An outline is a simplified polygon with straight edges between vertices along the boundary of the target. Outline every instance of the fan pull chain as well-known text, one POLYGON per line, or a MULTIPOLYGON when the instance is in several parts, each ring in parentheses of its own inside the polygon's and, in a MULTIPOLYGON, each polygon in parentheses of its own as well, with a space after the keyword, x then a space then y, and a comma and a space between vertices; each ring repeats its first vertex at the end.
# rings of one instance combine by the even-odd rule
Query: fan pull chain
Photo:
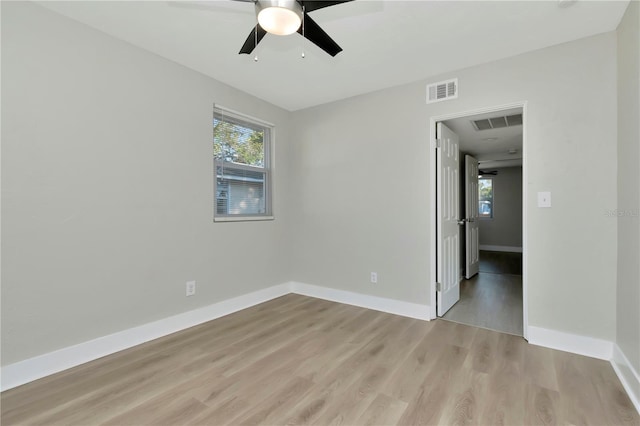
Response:
MULTIPOLYGON (((254 45, 254 49, 257 49, 258 41, 258 25, 257 23, 255 28, 254 35, 254 39, 255 43, 254 45)), ((254 57, 254 62, 258 62, 258 58, 257 53, 256 54, 254 57)))
MULTIPOLYGON (((305 37, 305 18, 306 14, 305 10, 305 6, 303 4, 302 8, 303 12, 302 23, 302 33, 303 39, 302 43, 304 43, 304 39, 305 37)), ((304 44, 303 45, 301 56, 301 58, 304 59, 305 57, 304 44)))

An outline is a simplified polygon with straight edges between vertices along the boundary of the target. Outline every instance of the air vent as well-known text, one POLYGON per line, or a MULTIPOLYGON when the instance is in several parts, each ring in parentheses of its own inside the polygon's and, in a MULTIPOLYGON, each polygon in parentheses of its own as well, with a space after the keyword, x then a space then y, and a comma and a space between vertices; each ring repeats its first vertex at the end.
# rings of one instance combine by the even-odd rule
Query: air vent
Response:
POLYGON ((495 117, 486 119, 474 120, 471 121, 475 129, 479 131, 484 130, 502 128, 507 127, 518 126, 522 125, 522 114, 515 114, 517 115, 503 116, 495 117))
POLYGON ((522 114, 517 114, 515 115, 507 116, 506 119, 508 123, 509 127, 510 126, 522 125, 523 121, 522 120, 522 114))
POLYGON ((432 103, 438 102, 446 100, 454 99, 458 97, 458 79, 454 79, 431 84, 427 86, 427 104, 432 103))

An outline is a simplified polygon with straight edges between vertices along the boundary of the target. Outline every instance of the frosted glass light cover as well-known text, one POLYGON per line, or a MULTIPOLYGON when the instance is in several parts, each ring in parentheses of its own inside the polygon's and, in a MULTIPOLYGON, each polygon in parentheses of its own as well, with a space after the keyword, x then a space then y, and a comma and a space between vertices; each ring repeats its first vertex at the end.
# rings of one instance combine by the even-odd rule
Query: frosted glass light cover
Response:
POLYGON ((258 22, 263 29, 269 33, 277 35, 287 35, 295 33, 301 25, 301 18, 295 11, 280 7, 268 7, 261 10, 258 15, 258 22))

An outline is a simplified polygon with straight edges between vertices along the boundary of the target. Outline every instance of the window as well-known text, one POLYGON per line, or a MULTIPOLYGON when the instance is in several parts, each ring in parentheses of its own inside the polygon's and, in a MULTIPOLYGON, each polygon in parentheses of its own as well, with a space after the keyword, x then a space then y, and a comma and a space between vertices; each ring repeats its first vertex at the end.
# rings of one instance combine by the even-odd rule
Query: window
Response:
POLYGON ((214 221, 272 219, 271 196, 271 171, 270 167, 272 126, 268 124, 219 107, 214 107, 213 130, 214 162, 216 174, 214 182, 215 196, 214 221))
POLYGON ((484 218, 493 218, 493 183, 491 178, 479 178, 478 183, 479 205, 479 217, 484 218))

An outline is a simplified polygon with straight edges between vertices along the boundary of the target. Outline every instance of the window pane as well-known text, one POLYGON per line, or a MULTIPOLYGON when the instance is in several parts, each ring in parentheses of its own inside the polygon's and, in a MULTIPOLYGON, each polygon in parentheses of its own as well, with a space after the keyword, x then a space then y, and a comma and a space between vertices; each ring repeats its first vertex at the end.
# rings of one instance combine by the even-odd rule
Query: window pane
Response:
POLYGON ((229 165, 222 165, 217 167, 216 179, 217 177, 216 212, 219 215, 245 215, 266 214, 265 184, 266 178, 266 173, 239 169, 235 169, 229 165))
POLYGON ((479 217, 493 218, 493 192, 492 179, 488 178, 481 178, 478 180, 479 210, 479 217))
POLYGON ((253 126, 249 123, 242 122, 239 120, 232 120, 228 117, 221 119, 214 117, 214 156, 216 160, 260 167, 265 167, 264 143, 265 137, 265 129, 258 126, 253 126))

